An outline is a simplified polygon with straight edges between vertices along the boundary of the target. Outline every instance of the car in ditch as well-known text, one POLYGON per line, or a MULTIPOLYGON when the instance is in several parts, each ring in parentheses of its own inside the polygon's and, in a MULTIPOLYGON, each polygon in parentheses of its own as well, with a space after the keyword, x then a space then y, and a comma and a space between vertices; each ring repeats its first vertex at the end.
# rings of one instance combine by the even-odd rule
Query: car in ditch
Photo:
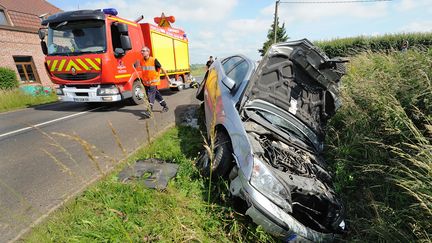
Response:
POLYGON ((254 222, 260 225, 268 232, 284 240, 314 241, 312 242, 331 241, 346 231, 344 207, 333 188, 332 175, 327 171, 323 153, 326 121, 333 115, 340 106, 339 89, 340 80, 344 73, 344 60, 338 58, 330 59, 307 39, 274 44, 258 64, 243 55, 235 55, 215 61, 207 72, 195 96, 203 102, 201 106, 204 110, 206 130, 211 148, 203 150, 196 162, 202 174, 206 176, 229 178, 231 196, 242 198, 247 204, 246 215, 250 216, 254 222))

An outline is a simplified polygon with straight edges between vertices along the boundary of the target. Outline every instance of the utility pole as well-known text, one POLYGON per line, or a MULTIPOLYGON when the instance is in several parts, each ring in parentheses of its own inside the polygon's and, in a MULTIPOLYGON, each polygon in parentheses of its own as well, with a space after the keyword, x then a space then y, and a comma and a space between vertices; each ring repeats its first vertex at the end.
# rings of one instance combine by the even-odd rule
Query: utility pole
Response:
POLYGON ((278 6, 280 2, 280 0, 276 0, 275 4, 275 8, 274 25, 274 42, 275 44, 277 40, 277 36, 278 22, 278 6))

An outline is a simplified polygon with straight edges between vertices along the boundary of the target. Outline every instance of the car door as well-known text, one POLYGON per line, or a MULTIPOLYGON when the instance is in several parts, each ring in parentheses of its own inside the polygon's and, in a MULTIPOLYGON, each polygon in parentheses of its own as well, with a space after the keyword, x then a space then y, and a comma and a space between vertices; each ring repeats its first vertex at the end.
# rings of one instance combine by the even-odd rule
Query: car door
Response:
POLYGON ((232 98, 231 91, 224 85, 224 81, 227 77, 227 73, 233 70, 234 67, 240 62, 244 60, 244 59, 238 56, 233 56, 223 59, 222 61, 216 60, 208 71, 206 75, 204 90, 204 98, 205 112, 207 131, 210 132, 211 128, 218 124, 223 124, 225 119, 224 104, 223 100, 229 100, 232 98))

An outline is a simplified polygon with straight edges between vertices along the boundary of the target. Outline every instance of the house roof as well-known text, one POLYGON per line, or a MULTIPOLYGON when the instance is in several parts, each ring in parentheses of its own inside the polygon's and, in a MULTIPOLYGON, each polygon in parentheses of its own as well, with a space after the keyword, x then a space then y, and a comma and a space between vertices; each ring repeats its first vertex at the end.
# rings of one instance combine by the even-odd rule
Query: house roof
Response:
POLYGON ((33 29, 37 29, 41 26, 39 16, 43 14, 51 15, 58 12, 63 11, 48 2, 44 0, 32 0, 30 4, 28 0, 0 0, 0 6, 5 9, 13 25, 13 26, 26 28, 33 29))

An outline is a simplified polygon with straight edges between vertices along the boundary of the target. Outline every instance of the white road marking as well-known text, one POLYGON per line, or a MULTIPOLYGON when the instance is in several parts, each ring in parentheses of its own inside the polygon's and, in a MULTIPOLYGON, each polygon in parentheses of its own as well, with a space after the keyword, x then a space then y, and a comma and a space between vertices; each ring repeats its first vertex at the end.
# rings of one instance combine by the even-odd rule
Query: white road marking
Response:
POLYGON ((98 107, 96 108, 82 112, 81 112, 63 117, 62 117, 48 121, 31 126, 23 128, 9 132, 2 134, 0 134, 0 138, 17 133, 32 129, 36 127, 38 127, 52 123, 70 118, 84 114, 96 110, 100 109, 103 107, 98 107))

